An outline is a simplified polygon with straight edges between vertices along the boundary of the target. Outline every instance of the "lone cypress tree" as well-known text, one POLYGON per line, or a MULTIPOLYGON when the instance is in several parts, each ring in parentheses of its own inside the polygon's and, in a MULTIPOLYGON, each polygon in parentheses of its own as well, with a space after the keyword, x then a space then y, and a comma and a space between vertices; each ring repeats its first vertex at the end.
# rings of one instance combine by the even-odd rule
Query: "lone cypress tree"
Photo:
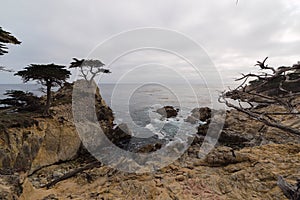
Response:
POLYGON ((69 68, 79 68, 81 75, 88 83, 90 86, 94 80, 95 77, 101 73, 111 73, 109 69, 104 68, 105 64, 103 63, 99 60, 95 60, 91 59, 87 60, 83 59, 80 60, 76 58, 73 58, 74 61, 72 62, 71 63, 69 68))
POLYGON ((20 44, 21 42, 9 32, 3 30, 1 26, 0 28, 0 55, 5 55, 3 54, 8 53, 7 49, 8 49, 6 45, 5 46, 5 42, 7 45, 7 43, 14 44, 20 44))
POLYGON ((32 64, 27 67, 23 68, 26 70, 18 71, 15 75, 21 76, 24 82, 27 82, 32 80, 36 80, 41 84, 46 87, 47 94, 47 98, 46 105, 44 112, 47 115, 49 115, 49 110, 51 103, 51 88, 57 86, 61 86, 69 77, 71 73, 67 70, 63 68, 66 66, 56 65, 52 63, 53 64, 32 64))

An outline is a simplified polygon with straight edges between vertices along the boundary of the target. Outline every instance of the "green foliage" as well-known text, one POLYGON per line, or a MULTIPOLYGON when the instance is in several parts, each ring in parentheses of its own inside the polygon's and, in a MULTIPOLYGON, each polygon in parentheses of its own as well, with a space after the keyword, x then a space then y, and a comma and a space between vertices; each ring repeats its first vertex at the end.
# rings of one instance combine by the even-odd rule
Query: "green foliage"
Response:
POLYGON ((19 44, 21 43, 18 39, 13 36, 8 32, 3 30, 1 26, 0 29, 0 55, 5 55, 3 54, 8 53, 7 48, 8 47, 4 44, 10 43, 11 44, 19 44))
POLYGON ((18 111, 37 111, 41 110, 42 106, 40 100, 40 98, 35 96, 31 93, 29 92, 25 92, 17 90, 10 90, 6 92, 5 95, 9 96, 9 98, 3 99, 0 100, 0 104, 3 104, 18 111))
POLYGON ((84 60, 86 59, 79 60, 75 58, 72 59, 75 61, 71 62, 70 68, 84 67, 101 68, 106 64, 103 63, 99 60, 92 60, 94 59, 84 60))
POLYGON ((24 82, 29 82, 27 81, 35 80, 37 81, 44 86, 46 86, 47 92, 47 100, 45 110, 44 110, 46 115, 49 115, 49 110, 51 102, 51 88, 55 86, 60 86, 69 78, 71 74, 68 70, 64 69, 65 67, 66 66, 56 65, 52 63, 52 64, 41 65, 37 64, 32 64, 27 67, 25 67, 25 70, 20 71, 14 74, 20 76, 21 76, 24 82))
POLYGON ((54 86, 61 86, 62 83, 66 81, 67 77, 68 79, 70 75, 70 73, 68 70, 64 69, 65 67, 66 66, 56 65, 52 63, 52 64, 41 65, 37 64, 32 64, 27 67, 25 67, 25 70, 20 71, 14 74, 20 76, 21 76, 24 82, 27 82, 32 80, 36 80, 40 83, 45 86, 50 85, 51 87, 54 86))

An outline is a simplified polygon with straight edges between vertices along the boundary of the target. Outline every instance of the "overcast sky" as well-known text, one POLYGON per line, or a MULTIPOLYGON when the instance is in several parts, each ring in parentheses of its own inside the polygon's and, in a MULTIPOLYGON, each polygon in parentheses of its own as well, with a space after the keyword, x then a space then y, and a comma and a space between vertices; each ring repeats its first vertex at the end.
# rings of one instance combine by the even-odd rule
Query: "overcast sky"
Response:
MULTIPOLYGON (((254 63, 269 55, 269 63, 274 66, 291 65, 300 60, 300 0, 240 0, 236 6, 236 0, 154 0, 150 1, 142 0, 88 0, 62 0, 58 1, 42 0, 18 1, 11 0, 1 2, 0 13, 0 26, 14 35, 23 43, 19 46, 9 45, 9 53, 0 57, 0 65, 8 66, 17 71, 31 63, 53 63, 68 65, 73 57, 86 58, 97 45, 113 35, 128 30, 145 27, 156 27, 174 30, 188 36, 198 43, 206 52, 219 71, 224 81, 229 83, 242 72, 255 71, 254 63)), ((191 75, 190 66, 178 59, 172 59, 172 55, 155 51, 148 50, 141 52, 134 53, 118 61, 111 69, 113 73, 104 77, 104 81, 111 82, 118 81, 121 76, 138 65, 156 62, 161 65, 140 68, 126 78, 126 81, 141 81, 150 73, 149 68, 157 70, 161 69, 158 78, 173 81, 172 74, 165 70, 176 66, 188 73, 186 78, 197 79, 191 75), (164 68, 165 64, 170 68, 164 68)), ((8 73, 0 73, 0 83, 20 83, 20 79, 8 73)), ((189 51, 189 47, 183 45, 175 41, 173 45, 189 51)), ((97 55, 98 59, 102 60, 101 55, 97 55)))

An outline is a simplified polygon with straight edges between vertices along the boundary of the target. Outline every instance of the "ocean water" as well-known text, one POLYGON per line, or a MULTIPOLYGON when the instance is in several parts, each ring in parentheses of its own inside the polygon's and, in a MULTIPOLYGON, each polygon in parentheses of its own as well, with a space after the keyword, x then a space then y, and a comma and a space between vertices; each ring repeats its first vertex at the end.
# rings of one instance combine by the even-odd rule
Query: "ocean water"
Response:
MULTIPOLYGON (((186 133, 192 135, 196 133, 197 125, 192 125, 184 121, 191 113, 192 108, 208 106, 217 109, 224 108, 224 105, 218 103, 217 101, 219 93, 223 88, 208 88, 203 85, 183 85, 179 84, 161 85, 149 83, 150 84, 103 84, 99 85, 101 95, 114 112, 116 124, 126 123, 134 136, 142 138, 157 135, 161 138, 171 138, 182 129, 186 133), (176 118, 166 119, 156 112, 157 109, 164 106, 172 106, 179 110, 178 116, 176 118)), ((35 95, 40 96, 44 94, 41 91, 41 86, 37 84, 0 84, 0 99, 5 97, 3 94, 8 90, 20 90, 34 93, 35 95)), ((182 138, 177 137, 180 141, 182 138)))
POLYGON ((150 84, 140 85, 136 84, 108 85, 100 85, 100 91, 107 104, 112 108, 115 116, 115 124, 126 123, 135 137, 146 138, 155 135, 165 139, 168 138, 172 140, 176 134, 176 139, 185 141, 188 137, 186 135, 196 135, 198 124, 192 125, 184 120, 191 114, 192 109, 205 106, 217 109, 225 108, 223 104, 218 103, 218 98, 221 88, 207 88, 202 85, 183 85, 179 84, 163 85, 154 84, 150 84), (178 116, 175 118, 166 119, 156 112, 156 110, 164 106, 172 106, 179 110, 178 116), (184 132, 185 136, 180 139, 180 132, 184 132))

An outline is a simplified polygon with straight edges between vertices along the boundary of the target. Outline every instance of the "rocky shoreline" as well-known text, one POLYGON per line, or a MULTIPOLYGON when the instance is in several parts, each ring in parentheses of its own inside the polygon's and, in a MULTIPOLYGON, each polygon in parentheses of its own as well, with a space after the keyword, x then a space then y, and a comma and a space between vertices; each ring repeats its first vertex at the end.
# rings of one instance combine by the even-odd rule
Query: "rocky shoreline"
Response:
MULTIPOLYGON (((192 144, 180 158, 172 164, 154 173, 133 174, 118 171, 103 165, 86 170, 58 183, 49 189, 42 187, 48 183, 96 160, 83 148, 73 123, 71 101, 72 87, 68 85, 54 94, 55 98, 59 100, 56 105, 52 107, 53 116, 50 118, 34 117, 35 122, 32 126, 24 127, 15 127, 0 131, 0 199, 125 199, 285 199, 284 195, 276 183, 279 175, 284 176, 290 183, 294 183, 300 175, 300 137, 278 129, 267 127, 262 123, 251 119, 246 115, 234 110, 226 111, 226 117, 224 126, 215 149, 204 158, 198 156, 200 148, 208 130, 213 115, 218 112, 207 108, 195 108, 185 121, 194 124, 199 120, 206 123, 199 125, 197 134, 192 144)), ((130 145, 130 141, 137 144, 139 140, 132 137, 125 124, 115 128, 113 115, 111 109, 105 104, 98 91, 96 98, 96 110, 99 122, 105 133, 112 142, 118 146, 134 152, 144 153, 153 152, 159 149, 164 145, 164 141, 156 137, 150 138, 147 142, 143 141, 141 145, 130 145)), ((296 117, 280 116, 281 122, 299 128, 296 117)), ((176 110, 169 106, 159 112, 166 117, 176 117, 176 110)), ((281 108, 274 106, 268 106, 260 109, 275 111, 281 108)))

